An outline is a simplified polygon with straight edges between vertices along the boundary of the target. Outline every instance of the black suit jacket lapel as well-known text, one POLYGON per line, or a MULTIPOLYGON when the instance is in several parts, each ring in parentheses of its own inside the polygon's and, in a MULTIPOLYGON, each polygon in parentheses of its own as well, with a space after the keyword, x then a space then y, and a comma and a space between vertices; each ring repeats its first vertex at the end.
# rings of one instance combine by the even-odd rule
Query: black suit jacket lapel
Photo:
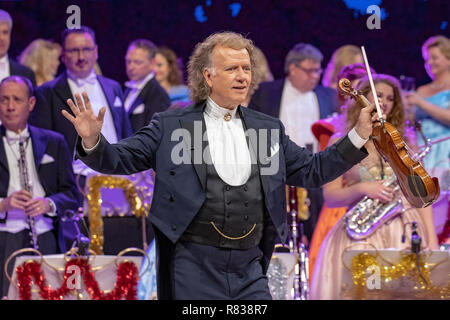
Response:
MULTIPOLYGON (((97 78, 102 89, 105 95, 106 99, 108 103, 109 109, 112 111, 112 110, 114 106, 115 99, 117 95, 114 92, 113 88, 110 86, 106 85, 106 84, 101 76, 97 76, 97 78)), ((113 112, 112 112, 113 116, 114 118, 114 116, 113 112)))
POLYGON ((191 162, 193 164, 198 177, 203 188, 203 190, 206 190, 206 185, 207 171, 206 162, 203 157, 203 153, 205 149, 208 145, 208 141, 204 141, 203 138, 206 128, 205 122, 203 116, 203 110, 207 102, 203 102, 198 104, 193 107, 194 111, 189 116, 190 119, 180 119, 180 124, 183 129, 187 130, 189 135, 189 139, 183 139, 187 144, 186 146, 190 152, 191 162))
POLYGON ((131 91, 131 89, 127 87, 126 86, 124 91, 123 89, 123 95, 124 93, 123 97, 124 102, 125 101, 131 91))
MULTIPOLYGON (((151 80, 146 83, 146 84, 142 89, 139 94, 132 103, 130 107, 127 112, 130 116, 136 108, 138 106, 143 103, 144 103, 144 98, 147 94, 147 92, 149 89, 151 80)), ((131 92, 130 88, 129 90, 128 88, 129 92, 131 92)))
POLYGON ((59 76, 55 85, 53 89, 56 94, 63 102, 63 106, 71 115, 72 113, 67 103, 67 99, 72 99, 72 101, 75 101, 74 97, 72 93, 68 82, 67 73, 65 72, 59 76))
POLYGON ((239 106, 239 113, 243 122, 244 127, 248 138, 248 142, 253 149, 254 155, 252 156, 252 160, 256 160, 260 173, 261 180, 263 188, 265 194, 267 194, 269 185, 269 180, 270 176, 261 174, 261 168, 268 162, 268 158, 270 150, 271 132, 267 129, 262 127, 260 123, 255 119, 246 113, 247 108, 239 106), (265 136, 261 133, 261 129, 267 131, 267 141, 261 143, 259 140, 265 136), (262 147, 265 150, 261 150, 262 147))
MULTIPOLYGON (((116 108, 114 105, 116 98, 122 99, 114 91, 114 87, 107 84, 102 76, 97 76, 100 85, 105 95, 108 105, 110 111, 113 119, 113 123, 115 128, 118 140, 119 140, 127 134, 122 128, 123 121, 125 121, 120 113, 122 112, 121 108, 116 108)), ((122 103, 122 109, 123 107, 123 101, 119 101, 122 103)))
MULTIPOLYGON (((39 168, 41 164, 44 155, 47 148, 48 141, 48 137, 40 132, 38 129, 32 126, 28 126, 30 133, 33 149, 34 159, 37 172, 39 173, 39 168)), ((44 178, 43 180, 41 176, 41 182, 43 183, 45 179, 44 178)))
POLYGON ((269 97, 269 103, 265 105, 267 105, 268 109, 263 112, 265 113, 272 116, 276 118, 279 118, 280 113, 282 96, 285 80, 275 80, 272 89, 272 91, 269 97))
POLYGON ((9 64, 9 67, 10 75, 15 75, 19 72, 18 71, 16 67, 16 63, 13 60, 9 58, 8 60, 9 64))

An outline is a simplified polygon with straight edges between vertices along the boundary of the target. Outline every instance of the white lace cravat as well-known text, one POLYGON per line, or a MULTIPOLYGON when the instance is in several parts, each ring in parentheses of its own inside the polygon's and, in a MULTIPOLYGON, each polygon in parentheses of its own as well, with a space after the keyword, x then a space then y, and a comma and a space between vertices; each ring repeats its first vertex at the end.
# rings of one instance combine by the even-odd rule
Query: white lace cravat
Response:
POLYGON ((209 149, 212 161, 217 172, 221 179, 229 185, 236 186, 244 184, 249 178, 251 171, 251 159, 241 119, 237 113, 237 108, 233 110, 226 109, 219 106, 210 98, 208 98, 207 105, 205 109, 205 120, 207 131, 209 149))

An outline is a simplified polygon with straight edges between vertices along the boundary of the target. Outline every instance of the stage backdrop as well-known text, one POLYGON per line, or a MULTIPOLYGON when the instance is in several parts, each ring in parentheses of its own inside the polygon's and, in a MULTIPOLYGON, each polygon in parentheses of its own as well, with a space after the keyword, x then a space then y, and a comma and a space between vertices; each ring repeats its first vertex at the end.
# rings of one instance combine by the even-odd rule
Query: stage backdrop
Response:
POLYGON ((275 78, 283 77, 283 64, 286 53, 298 42, 308 42, 318 47, 324 54, 324 68, 335 48, 345 44, 365 45, 371 65, 379 72, 398 76, 402 74, 414 77, 419 85, 429 80, 423 68, 420 47, 429 36, 437 34, 449 35, 448 21, 450 9, 450 0, 410 0, 406 1, 382 0, 286 0, 275 1, 265 0, 141 0, 98 0, 84 1, 42 0, 0 1, 0 7, 10 13, 14 20, 10 56, 15 57, 35 38, 50 38, 60 42, 60 34, 71 14, 65 13, 70 5, 76 5, 80 8, 81 24, 89 26, 96 32, 99 49, 99 63, 104 74, 122 83, 127 80, 124 68, 124 57, 128 43, 137 38, 147 38, 158 44, 173 48, 185 64, 195 45, 213 32, 228 30, 244 33, 261 48, 267 57, 275 78), (367 22, 371 15, 366 13, 367 6, 376 4, 381 9, 379 29, 368 29, 367 22))

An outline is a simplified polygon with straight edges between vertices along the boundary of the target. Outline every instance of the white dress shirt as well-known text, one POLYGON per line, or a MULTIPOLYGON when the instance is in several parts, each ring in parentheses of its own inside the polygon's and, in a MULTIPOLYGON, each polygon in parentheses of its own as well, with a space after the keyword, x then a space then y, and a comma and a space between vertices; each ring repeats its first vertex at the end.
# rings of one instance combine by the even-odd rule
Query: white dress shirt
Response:
MULTIPOLYGON (((29 136, 28 127, 21 134, 20 136, 14 132, 6 130, 6 134, 3 138, 10 177, 7 195, 10 195, 15 192, 23 189, 20 182, 21 181, 18 161, 20 158, 19 141, 23 141, 29 136)), ((32 183, 32 198, 45 197, 45 192, 42 186, 36 169, 31 138, 28 138, 25 143, 25 147, 28 173, 30 179, 32 183)), ((8 210, 8 214, 6 224, 0 224, 0 231, 6 231, 12 233, 16 233, 29 228, 27 221, 27 216, 23 210, 18 209, 8 210)), ((52 219, 43 215, 35 216, 35 223, 37 234, 39 235, 53 229, 52 219)), ((48 215, 54 216, 56 212, 49 212, 48 215)), ((0 201, 4 199, 1 197, 0 201)), ((48 200, 53 202, 51 199, 48 200)))
MULTIPOLYGON (((81 94, 84 90, 88 94, 91 104, 93 112, 97 115, 101 108, 105 105, 106 111, 101 132, 110 143, 116 143, 118 140, 113 118, 111 112, 110 107, 113 108, 115 106, 109 106, 108 102, 101 86, 93 69, 87 78, 82 79, 77 77, 69 71, 67 71, 68 78, 68 82, 72 95, 76 93, 81 94)), ((73 163, 74 174, 78 174, 80 173, 84 175, 97 174, 97 172, 87 167, 81 160, 77 159, 73 163)))
POLYGON ((286 79, 283 90, 280 109, 280 113, 279 117, 285 127, 286 133, 290 138, 293 141, 299 146, 306 147, 310 144, 313 152, 318 152, 318 142, 312 132, 311 128, 314 123, 320 119, 319 105, 315 93, 311 91, 303 93, 296 89, 288 79, 286 79))
POLYGON ((8 56, 6 53, 4 56, 0 58, 0 81, 9 76, 10 76, 10 68, 8 56))
POLYGON ((91 74, 87 77, 83 79, 77 78, 69 71, 67 72, 68 76, 68 83, 73 96, 77 93, 81 94, 84 90, 88 94, 91 104, 93 112, 97 115, 101 108, 104 106, 106 107, 106 111, 102 128, 102 133, 105 137, 110 143, 116 143, 118 140, 116 130, 114 124, 113 118, 109 107, 115 107, 109 105, 102 88, 98 80, 96 75, 92 69, 91 74))
POLYGON ((131 106, 139 95, 142 90, 148 82, 149 81, 154 77, 154 72, 150 72, 145 78, 140 80, 141 81, 126 81, 125 86, 131 89, 125 100, 124 105, 126 111, 128 112, 131 106))

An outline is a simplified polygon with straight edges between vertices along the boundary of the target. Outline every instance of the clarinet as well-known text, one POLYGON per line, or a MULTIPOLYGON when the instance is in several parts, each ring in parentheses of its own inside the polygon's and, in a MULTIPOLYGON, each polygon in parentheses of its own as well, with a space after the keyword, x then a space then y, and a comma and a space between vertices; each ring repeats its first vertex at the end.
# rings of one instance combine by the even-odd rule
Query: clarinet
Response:
MULTIPOLYGON (((24 145, 23 141, 19 141, 19 149, 20 157, 18 161, 19 170, 20 174, 21 181, 21 185, 23 189, 31 193, 32 193, 32 184, 29 178, 26 159, 26 154, 24 145)), ((38 250, 37 234, 34 217, 27 215, 27 222, 29 226, 30 232, 30 239, 31 244, 34 249, 38 250)))
MULTIPOLYGON (((295 266, 294 281, 294 288, 293 300, 308 300, 309 296, 308 282, 309 274, 309 264, 308 253, 302 241, 303 233, 303 225, 300 221, 299 216, 305 213, 298 213, 298 201, 297 188, 292 186, 288 186, 289 203, 290 209, 289 215, 290 217, 291 235, 289 243, 290 251, 297 255, 297 261, 295 266)), ((300 191, 307 192, 304 189, 300 191)))

